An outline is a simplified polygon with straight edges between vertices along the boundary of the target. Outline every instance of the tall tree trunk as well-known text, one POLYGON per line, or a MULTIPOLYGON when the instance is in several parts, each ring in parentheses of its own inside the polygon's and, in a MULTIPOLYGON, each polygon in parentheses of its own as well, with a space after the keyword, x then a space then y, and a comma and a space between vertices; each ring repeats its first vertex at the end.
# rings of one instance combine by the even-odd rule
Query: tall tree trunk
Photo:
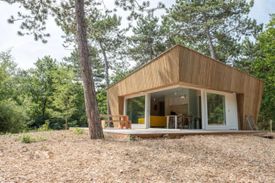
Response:
POLYGON ((68 130, 68 119, 66 115, 65 117, 65 126, 64 124, 65 130, 68 130))
POLYGON ((44 99, 43 97, 42 108, 42 114, 43 122, 46 118, 45 115, 46 111, 47 99, 47 97, 45 97, 44 99))
MULTIPOLYGON (((103 55, 104 61, 104 68, 106 84, 106 88, 108 88, 110 84, 109 75, 109 64, 106 52, 101 40, 97 41, 99 42, 99 45, 103 55)), ((106 100, 107 108, 107 115, 110 115, 111 113, 109 103, 108 91, 107 93, 107 102, 106 100)))
POLYGON ((100 122, 98 108, 96 98, 95 88, 93 78, 92 70, 91 65, 89 61, 89 53, 87 39, 87 33, 85 21, 84 6, 84 0, 75 0, 75 12, 76 16, 77 36, 78 47, 80 59, 81 76, 82 78, 84 91, 85 105, 86 113, 88 122, 89 130, 89 134, 91 139, 99 139, 104 138, 103 133, 102 127, 100 122))
POLYGON ((214 46, 213 47, 213 42, 212 37, 211 37, 209 28, 207 28, 206 31, 208 42, 209 51, 211 56, 211 58, 216 59, 217 59, 214 46))

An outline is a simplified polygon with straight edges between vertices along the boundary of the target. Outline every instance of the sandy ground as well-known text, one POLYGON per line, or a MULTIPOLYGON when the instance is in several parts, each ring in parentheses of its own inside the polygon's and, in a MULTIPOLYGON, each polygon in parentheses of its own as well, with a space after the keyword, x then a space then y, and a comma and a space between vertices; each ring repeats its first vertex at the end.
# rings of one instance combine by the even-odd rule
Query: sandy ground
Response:
POLYGON ((106 140, 89 140, 87 134, 77 135, 70 131, 54 131, 50 132, 38 132, 31 134, 35 136, 47 138, 47 141, 25 144, 18 141, 18 135, 4 135, 0 136, 0 183, 13 182, 35 182, 39 183, 48 182, 141 182, 275 182, 275 140, 272 140, 254 136, 237 135, 215 136, 187 136, 180 139, 141 140, 130 142, 117 142, 106 140))

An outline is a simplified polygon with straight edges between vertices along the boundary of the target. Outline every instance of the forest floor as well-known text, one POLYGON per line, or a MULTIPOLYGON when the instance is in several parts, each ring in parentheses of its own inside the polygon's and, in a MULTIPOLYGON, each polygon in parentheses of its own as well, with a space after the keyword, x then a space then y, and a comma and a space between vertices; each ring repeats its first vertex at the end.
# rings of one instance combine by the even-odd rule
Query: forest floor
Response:
POLYGON ((19 182, 17 183, 32 182, 38 183, 51 182, 70 182, 74 183, 95 182, 275 182, 275 140, 255 136, 239 135, 207 136, 187 136, 180 139, 166 139, 140 140, 128 142, 122 142, 106 140, 89 140, 87 132, 77 135, 73 130, 65 131, 32 132, 34 133, 27 133, 40 141, 32 143, 22 143, 19 139, 22 134, 12 135, 0 135, 0 182, 4 183, 19 182))

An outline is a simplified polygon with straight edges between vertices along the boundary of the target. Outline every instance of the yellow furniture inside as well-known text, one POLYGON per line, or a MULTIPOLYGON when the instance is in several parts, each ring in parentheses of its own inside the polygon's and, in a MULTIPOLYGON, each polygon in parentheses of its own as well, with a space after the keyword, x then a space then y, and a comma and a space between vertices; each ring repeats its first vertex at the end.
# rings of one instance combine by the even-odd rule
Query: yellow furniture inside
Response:
MULTIPOLYGON (((164 116, 150 116, 150 127, 165 127, 166 125, 166 117, 164 116)), ((144 118, 138 118, 138 124, 144 124, 144 118)))

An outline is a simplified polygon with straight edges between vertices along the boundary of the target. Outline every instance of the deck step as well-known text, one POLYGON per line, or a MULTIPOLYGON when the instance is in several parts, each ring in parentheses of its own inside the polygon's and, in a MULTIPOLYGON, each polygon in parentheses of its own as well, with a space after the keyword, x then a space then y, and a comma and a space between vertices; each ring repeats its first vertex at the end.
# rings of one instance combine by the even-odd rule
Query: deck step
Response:
POLYGON ((104 130, 104 134, 106 139, 120 141, 128 141, 140 139, 147 139, 166 138, 171 139, 180 138, 184 136, 197 135, 259 135, 259 131, 210 131, 198 130, 200 131, 194 130, 177 130, 173 131, 169 130, 149 130, 151 129, 145 130, 132 130, 134 129, 128 130, 112 130, 108 129, 110 130, 104 130))
POLYGON ((275 139, 275 134, 273 133, 260 133, 258 134, 257 135, 257 136, 269 139, 275 139))

